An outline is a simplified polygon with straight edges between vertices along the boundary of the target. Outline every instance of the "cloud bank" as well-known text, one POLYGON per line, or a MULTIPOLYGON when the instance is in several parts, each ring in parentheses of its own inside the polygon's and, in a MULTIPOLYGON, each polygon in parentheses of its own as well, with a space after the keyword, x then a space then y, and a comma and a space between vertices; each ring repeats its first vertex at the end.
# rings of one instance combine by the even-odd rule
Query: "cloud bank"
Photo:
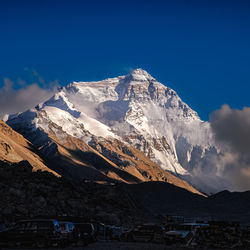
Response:
POLYGON ((211 114, 210 119, 211 127, 215 137, 215 140, 219 145, 221 149, 221 155, 216 163, 220 172, 220 176, 232 184, 231 190, 237 190, 242 191, 250 189, 250 108, 246 107, 241 110, 236 109, 232 109, 227 105, 223 105, 220 110, 216 110, 211 114))
MULTIPOLYGON (((34 82, 28 85, 22 78, 18 78, 16 82, 11 81, 8 77, 3 80, 3 86, 0 90, 0 119, 2 119, 5 114, 11 114, 24 111, 35 106, 40 103, 46 100, 53 95, 59 86, 58 82, 56 81, 45 84, 43 81, 43 85, 41 88, 38 83, 34 82), (16 86, 19 86, 18 90, 16 86)), ((44 81, 42 78, 40 80, 44 81)))

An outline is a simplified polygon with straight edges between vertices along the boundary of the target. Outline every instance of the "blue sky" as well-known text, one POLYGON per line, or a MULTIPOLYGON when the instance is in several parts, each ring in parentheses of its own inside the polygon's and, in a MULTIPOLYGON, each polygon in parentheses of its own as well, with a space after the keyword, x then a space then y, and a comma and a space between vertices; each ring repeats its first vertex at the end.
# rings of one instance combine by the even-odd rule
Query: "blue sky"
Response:
POLYGON ((12 81, 15 89, 22 88, 20 77, 28 86, 36 80, 41 88, 48 88, 48 84, 57 79, 61 85, 65 85, 72 81, 79 81, 99 80, 109 77, 126 74, 133 68, 143 68, 161 82, 177 91, 181 98, 193 108, 203 120, 208 120, 209 114, 226 102, 233 108, 240 108, 250 105, 250 1, 244 1, 160 1, 156 0, 132 1, 38 1, 8 1, 0 0, 0 89, 4 84, 4 77, 12 81), (34 78, 34 72, 39 72, 40 82, 34 78))

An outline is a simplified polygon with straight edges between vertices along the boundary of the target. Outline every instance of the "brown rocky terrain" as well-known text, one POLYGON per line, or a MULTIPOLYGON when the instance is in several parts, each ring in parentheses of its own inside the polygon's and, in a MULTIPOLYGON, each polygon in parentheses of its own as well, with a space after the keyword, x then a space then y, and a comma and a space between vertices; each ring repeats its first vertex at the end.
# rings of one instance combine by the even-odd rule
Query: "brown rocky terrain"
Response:
POLYGON ((101 141, 93 140, 90 145, 97 150, 103 155, 107 158, 110 159, 124 170, 132 175, 137 177, 141 182, 154 181, 159 181, 169 183, 174 185, 185 189, 193 193, 202 194, 189 184, 185 181, 164 170, 155 163, 153 162, 140 151, 118 140, 108 141, 110 140, 101 141))
POLYGON ((58 176, 58 174, 46 166, 43 159, 39 156, 39 153, 37 149, 27 140, 21 135, 20 134, 16 132, 6 124, 0 120, 0 160, 3 161, 14 162, 18 162, 23 160, 27 160, 32 166, 34 171, 40 170, 44 171, 48 171, 58 176))

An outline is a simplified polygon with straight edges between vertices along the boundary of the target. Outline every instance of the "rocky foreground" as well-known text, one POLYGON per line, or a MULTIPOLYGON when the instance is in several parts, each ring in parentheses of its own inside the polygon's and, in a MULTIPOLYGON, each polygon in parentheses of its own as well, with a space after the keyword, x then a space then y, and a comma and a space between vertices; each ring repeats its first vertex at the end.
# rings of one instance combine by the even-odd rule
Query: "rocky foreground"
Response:
POLYGON ((130 226, 137 224, 153 222, 160 223, 166 222, 167 215, 181 215, 187 218, 196 219, 238 221, 244 224, 250 223, 250 192, 239 193, 235 192, 224 191, 208 197, 205 197, 167 183, 159 182, 147 182, 136 184, 126 184, 118 181, 97 183, 92 181, 67 179, 62 177, 55 176, 53 173, 39 170, 35 171, 27 161, 22 161, 18 163, 9 163, 5 161, 0 161, 0 218, 12 220, 35 217, 55 218, 60 220, 85 221, 95 221, 107 224, 115 225, 130 226))
POLYGON ((10 218, 14 217, 19 218, 40 216, 57 218, 60 217, 76 217, 89 220, 97 220, 105 223, 118 224, 130 223, 141 219, 145 214, 138 206, 131 196, 123 190, 123 186, 112 184, 100 184, 81 181, 69 180, 54 176, 52 173, 39 171, 33 173, 32 167, 26 160, 19 163, 9 163, 0 161, 0 187, 1 191, 0 196, 0 214, 3 218, 10 218))

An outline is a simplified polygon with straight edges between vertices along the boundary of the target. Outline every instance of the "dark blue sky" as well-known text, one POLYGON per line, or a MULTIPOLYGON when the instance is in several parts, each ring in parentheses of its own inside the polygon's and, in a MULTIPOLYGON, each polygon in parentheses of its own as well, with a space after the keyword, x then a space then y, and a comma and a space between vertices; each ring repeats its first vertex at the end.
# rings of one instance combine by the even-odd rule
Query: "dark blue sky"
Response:
POLYGON ((143 68, 161 82, 177 91, 182 99, 198 112, 201 118, 207 120, 210 112, 219 108, 222 104, 227 103, 233 108, 241 108, 250 104, 250 1, 160 1, 156 0, 130 1, 24 1, 0 0, 0 87, 3 86, 2 78, 7 77, 14 81, 19 77, 25 78, 24 69, 35 69, 47 82, 58 79, 61 85, 74 81, 100 80, 109 77, 126 74, 133 68, 143 68))

